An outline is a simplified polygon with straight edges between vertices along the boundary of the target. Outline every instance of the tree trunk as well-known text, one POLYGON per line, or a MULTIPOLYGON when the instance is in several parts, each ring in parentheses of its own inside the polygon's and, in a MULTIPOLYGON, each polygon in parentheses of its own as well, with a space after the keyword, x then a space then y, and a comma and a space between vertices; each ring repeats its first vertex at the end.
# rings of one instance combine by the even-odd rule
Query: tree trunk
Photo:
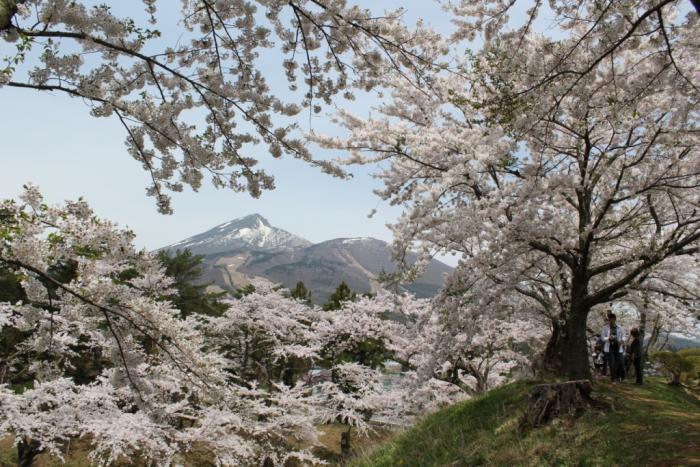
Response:
POLYGON ((565 416, 572 417, 577 417, 597 403, 590 397, 592 390, 592 383, 586 379, 561 383, 536 385, 532 390, 529 396, 528 409, 520 421, 520 429, 544 426, 556 418, 565 416))
POLYGON ((674 386, 681 386, 681 371, 673 371, 672 374, 672 379, 669 385, 674 386))
POLYGON ((586 324, 588 313, 584 309, 572 307, 572 311, 568 312, 569 318, 561 322, 553 322, 553 330, 544 355, 544 372, 557 376, 561 376, 573 379, 587 379, 591 377, 586 329, 586 324))
POLYGON ((640 368, 644 368, 644 366, 648 358, 648 351, 652 344, 652 338, 650 335, 649 346, 645 345, 645 341, 648 321, 649 300, 647 294, 645 294, 643 308, 640 312, 640 325, 638 329, 639 333, 638 340, 639 338, 641 352, 640 359, 640 368))
POLYGON ((545 351, 543 366, 546 373, 566 377, 574 380, 591 378, 591 373, 587 335, 587 319, 591 308, 586 302, 588 291, 588 285, 587 258, 582 258, 573 272, 568 305, 564 307, 558 321, 553 321, 553 332, 545 351))
POLYGON ((552 320, 552 331, 544 352, 543 361, 543 369, 545 373, 558 374, 562 374, 563 364, 560 346, 560 342, 562 331, 560 323, 556 320, 552 320))
MULTIPOLYGON (((648 361, 650 351, 654 350, 658 342, 661 330, 660 318, 661 317, 657 316, 653 323, 649 337, 646 344, 643 350, 644 359, 648 361)), ((646 335, 646 328, 645 333, 646 335)))
POLYGON ((18 467, 31 467, 33 464, 36 457, 41 451, 41 446, 37 441, 29 439, 23 439, 17 444, 18 460, 18 467))
POLYGON ((341 455, 344 457, 349 457, 351 453, 351 431, 352 427, 349 427, 347 431, 341 433, 340 445, 341 451, 341 455))

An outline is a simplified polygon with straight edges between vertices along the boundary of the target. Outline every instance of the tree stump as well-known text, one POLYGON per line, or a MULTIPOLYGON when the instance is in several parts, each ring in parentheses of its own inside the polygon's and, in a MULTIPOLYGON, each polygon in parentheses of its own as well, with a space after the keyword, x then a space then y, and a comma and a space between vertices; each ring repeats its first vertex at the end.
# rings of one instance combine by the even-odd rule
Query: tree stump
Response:
POLYGON ((559 383, 536 385, 530 393, 528 400, 528 408, 520 422, 521 429, 527 427, 538 427, 546 425, 556 418, 561 417, 577 417, 597 403, 590 397, 592 390, 592 383, 588 380, 578 380, 559 383))

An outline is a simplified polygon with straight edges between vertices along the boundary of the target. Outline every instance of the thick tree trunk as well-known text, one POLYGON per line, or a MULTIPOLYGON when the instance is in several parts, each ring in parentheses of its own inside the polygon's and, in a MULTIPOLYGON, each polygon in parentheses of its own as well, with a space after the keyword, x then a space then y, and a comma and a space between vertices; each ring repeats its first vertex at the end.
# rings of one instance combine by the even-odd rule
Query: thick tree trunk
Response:
POLYGON ((591 376, 588 344, 586 332, 586 326, 588 311, 583 305, 583 299, 579 302, 573 304, 563 320, 553 323, 553 331, 545 351, 543 365, 545 372, 557 376, 561 376, 573 379, 587 379, 591 376))
POLYGON ((597 403, 591 398, 592 384, 587 380, 578 380, 561 383, 537 385, 533 388, 529 396, 528 409, 520 421, 520 429, 544 426, 559 417, 577 417, 597 403))
POLYGON ((543 368, 545 373, 556 374, 561 374, 563 369, 562 352, 560 341, 562 332, 562 327, 558 320, 552 320, 552 331, 548 342, 544 352, 543 361, 543 368))
POLYGON ((37 441, 31 440, 23 439, 17 444, 18 460, 18 467, 31 467, 33 464, 36 457, 41 451, 40 445, 37 441))

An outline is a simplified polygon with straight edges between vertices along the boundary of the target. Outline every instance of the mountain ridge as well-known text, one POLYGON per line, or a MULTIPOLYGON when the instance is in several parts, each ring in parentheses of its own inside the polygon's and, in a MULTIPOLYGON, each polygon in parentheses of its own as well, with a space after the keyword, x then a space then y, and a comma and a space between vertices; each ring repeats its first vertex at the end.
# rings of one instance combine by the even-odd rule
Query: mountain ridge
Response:
POLYGON ((190 249, 193 253, 207 255, 244 249, 279 250, 310 246, 312 242, 279 228, 272 226, 267 219, 256 213, 220 224, 206 231, 160 249, 163 250, 190 249))
MULTIPOLYGON (((385 241, 371 237, 342 237, 314 243, 273 225, 260 214, 252 214, 216 226, 206 231, 162 248, 168 251, 189 248, 193 253, 204 255, 202 283, 213 283, 218 289, 233 291, 245 285, 254 277, 261 277, 291 288, 301 280, 311 292, 313 301, 320 303, 326 300, 340 282, 344 281, 354 290, 361 293, 374 292, 380 287, 379 278, 384 273, 394 273, 398 268, 392 257, 391 246, 385 241)), ((444 283, 444 277, 452 268, 434 259, 427 266, 422 276, 412 283, 403 284, 402 288, 420 297, 430 297, 435 295, 444 283)), ((417 255, 410 253, 408 259, 411 263, 417 261, 417 255)))

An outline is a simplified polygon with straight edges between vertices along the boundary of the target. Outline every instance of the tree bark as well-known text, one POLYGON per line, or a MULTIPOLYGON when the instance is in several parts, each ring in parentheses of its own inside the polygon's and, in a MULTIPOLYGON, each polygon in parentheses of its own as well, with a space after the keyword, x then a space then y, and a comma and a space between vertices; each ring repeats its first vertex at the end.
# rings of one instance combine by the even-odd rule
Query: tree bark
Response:
POLYGON ((581 260, 579 266, 575 268, 571 282, 571 288, 568 306, 563 311, 558 321, 553 321, 553 331, 545 351, 543 366, 546 373, 566 377, 574 380, 591 378, 591 372, 589 358, 589 349, 586 331, 590 307, 586 302, 588 290, 588 277, 585 260, 581 260))
POLYGON ((577 380, 562 383, 550 384, 543 384, 535 386, 530 393, 528 401, 528 409, 520 421, 520 429, 544 426, 556 418, 565 416, 577 417, 597 403, 591 398, 592 384, 587 380, 577 380))
POLYGON ((585 319, 579 316, 568 320, 561 326, 557 325, 547 345, 544 357, 544 369, 546 373, 558 376, 563 376, 572 379, 588 379, 591 375, 588 351, 588 347, 585 330, 585 319))
POLYGON ((351 431, 352 427, 349 427, 347 431, 341 433, 340 445, 341 451, 341 455, 344 457, 349 457, 351 453, 351 431))
POLYGON ((41 451, 41 446, 37 441, 29 439, 23 439, 17 444, 18 460, 18 467, 31 467, 33 464, 36 457, 41 451))
POLYGON ((568 317, 561 321, 553 323, 553 331, 545 350, 543 366, 546 373, 571 379, 589 379, 591 375, 588 344, 586 332, 586 324, 588 316, 587 310, 580 307, 572 307, 571 311, 567 313, 568 317))
POLYGON ((558 320, 552 320, 552 331, 544 352, 542 365, 545 373, 552 374, 561 374, 564 365, 562 360, 563 358, 560 340, 561 342, 562 327, 558 320))

